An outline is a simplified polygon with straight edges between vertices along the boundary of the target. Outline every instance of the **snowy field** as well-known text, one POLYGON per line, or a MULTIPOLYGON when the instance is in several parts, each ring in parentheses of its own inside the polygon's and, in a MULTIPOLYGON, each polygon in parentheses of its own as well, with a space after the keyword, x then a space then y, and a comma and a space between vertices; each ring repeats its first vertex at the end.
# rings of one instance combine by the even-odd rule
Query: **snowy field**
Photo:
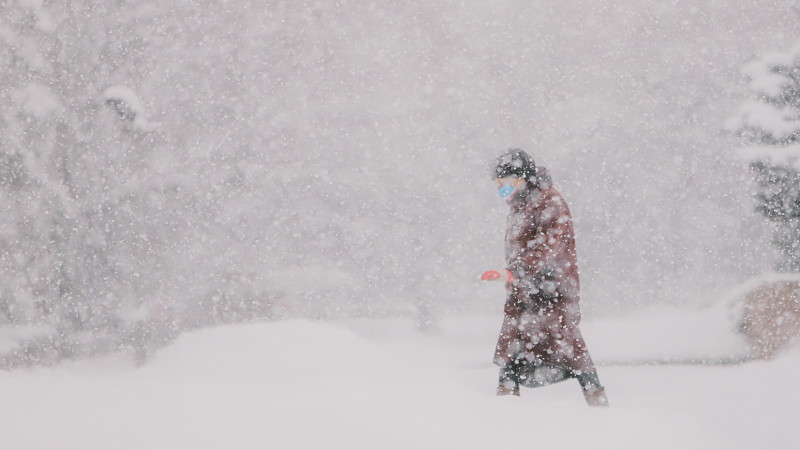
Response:
POLYGON ((798 449, 795 429, 800 393, 796 386, 800 371, 800 345, 784 350, 775 360, 738 365, 635 365, 646 360, 735 356, 744 352, 745 344, 730 329, 719 310, 691 312, 661 308, 618 319, 585 322, 583 329, 611 403, 608 409, 588 409, 574 380, 536 390, 524 389, 520 398, 494 396, 497 369, 489 363, 501 316, 493 315, 452 318, 440 322, 438 334, 426 335, 415 331, 411 320, 395 319, 325 323, 297 320, 222 327, 184 335, 145 366, 136 369, 127 357, 120 356, 44 369, 0 373, 0 448, 17 450, 240 449, 463 449, 522 448, 559 449, 798 449))

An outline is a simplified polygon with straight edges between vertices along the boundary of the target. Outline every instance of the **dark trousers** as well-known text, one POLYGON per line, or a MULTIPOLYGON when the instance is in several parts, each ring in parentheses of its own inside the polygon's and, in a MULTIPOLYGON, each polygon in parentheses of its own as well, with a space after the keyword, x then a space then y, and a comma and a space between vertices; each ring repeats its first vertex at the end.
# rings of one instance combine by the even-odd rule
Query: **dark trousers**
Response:
POLYGON ((595 368, 588 372, 576 373, 568 369, 531 363, 524 359, 519 359, 510 361, 500 369, 499 385, 518 389, 520 385, 528 387, 538 387, 562 381, 566 379, 573 378, 577 379, 583 391, 592 390, 602 387, 595 368))

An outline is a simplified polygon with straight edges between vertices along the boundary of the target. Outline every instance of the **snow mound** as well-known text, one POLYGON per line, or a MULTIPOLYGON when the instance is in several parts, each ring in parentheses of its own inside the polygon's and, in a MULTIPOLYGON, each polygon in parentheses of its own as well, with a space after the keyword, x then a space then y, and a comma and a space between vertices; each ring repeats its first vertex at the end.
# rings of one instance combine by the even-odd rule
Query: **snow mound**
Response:
POLYGON ((743 335, 737 331, 738 311, 733 302, 725 300, 711 307, 698 310, 666 306, 655 306, 615 319, 607 319, 595 322, 584 322, 582 331, 595 361, 601 365, 678 362, 706 363, 711 364, 744 358, 748 355, 749 347, 743 335))
POLYGON ((362 371, 370 371, 387 366, 390 362, 375 345, 357 336, 353 331, 332 325, 300 320, 289 320, 278 322, 223 326, 184 334, 172 345, 159 352, 153 361, 142 369, 146 373, 179 377, 187 379, 206 379, 240 381, 288 381, 301 378, 320 378, 334 374, 348 373, 352 368, 361 366, 362 371))

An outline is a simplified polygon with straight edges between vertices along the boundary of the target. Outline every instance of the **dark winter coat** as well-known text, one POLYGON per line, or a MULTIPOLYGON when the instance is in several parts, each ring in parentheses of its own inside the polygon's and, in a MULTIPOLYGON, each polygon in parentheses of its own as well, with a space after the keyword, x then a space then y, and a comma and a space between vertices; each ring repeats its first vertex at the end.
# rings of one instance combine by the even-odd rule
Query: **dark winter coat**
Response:
POLYGON ((507 268, 517 280, 506 284, 507 298, 504 310, 504 319, 493 362, 501 366, 512 360, 524 359, 531 363, 563 368, 576 373, 593 370, 594 366, 578 327, 580 320, 579 297, 579 281, 572 219, 566 202, 553 187, 546 169, 539 167, 536 179, 518 192, 511 200, 506 233, 506 250, 507 268))

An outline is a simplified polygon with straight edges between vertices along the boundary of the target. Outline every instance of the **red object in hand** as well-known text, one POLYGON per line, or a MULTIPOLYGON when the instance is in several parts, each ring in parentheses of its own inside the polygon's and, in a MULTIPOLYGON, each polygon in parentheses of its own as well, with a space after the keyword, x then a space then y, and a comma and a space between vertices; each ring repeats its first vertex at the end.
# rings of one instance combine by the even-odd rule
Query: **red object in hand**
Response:
POLYGON ((484 272, 481 277, 481 280, 486 281, 488 281, 495 280, 500 278, 500 274, 498 271, 494 270, 491 270, 484 272))
POLYGON ((483 273, 480 280, 487 281, 493 281, 499 279, 505 281, 515 281, 515 278, 511 272, 506 269, 501 271, 493 270, 489 270, 483 273))

